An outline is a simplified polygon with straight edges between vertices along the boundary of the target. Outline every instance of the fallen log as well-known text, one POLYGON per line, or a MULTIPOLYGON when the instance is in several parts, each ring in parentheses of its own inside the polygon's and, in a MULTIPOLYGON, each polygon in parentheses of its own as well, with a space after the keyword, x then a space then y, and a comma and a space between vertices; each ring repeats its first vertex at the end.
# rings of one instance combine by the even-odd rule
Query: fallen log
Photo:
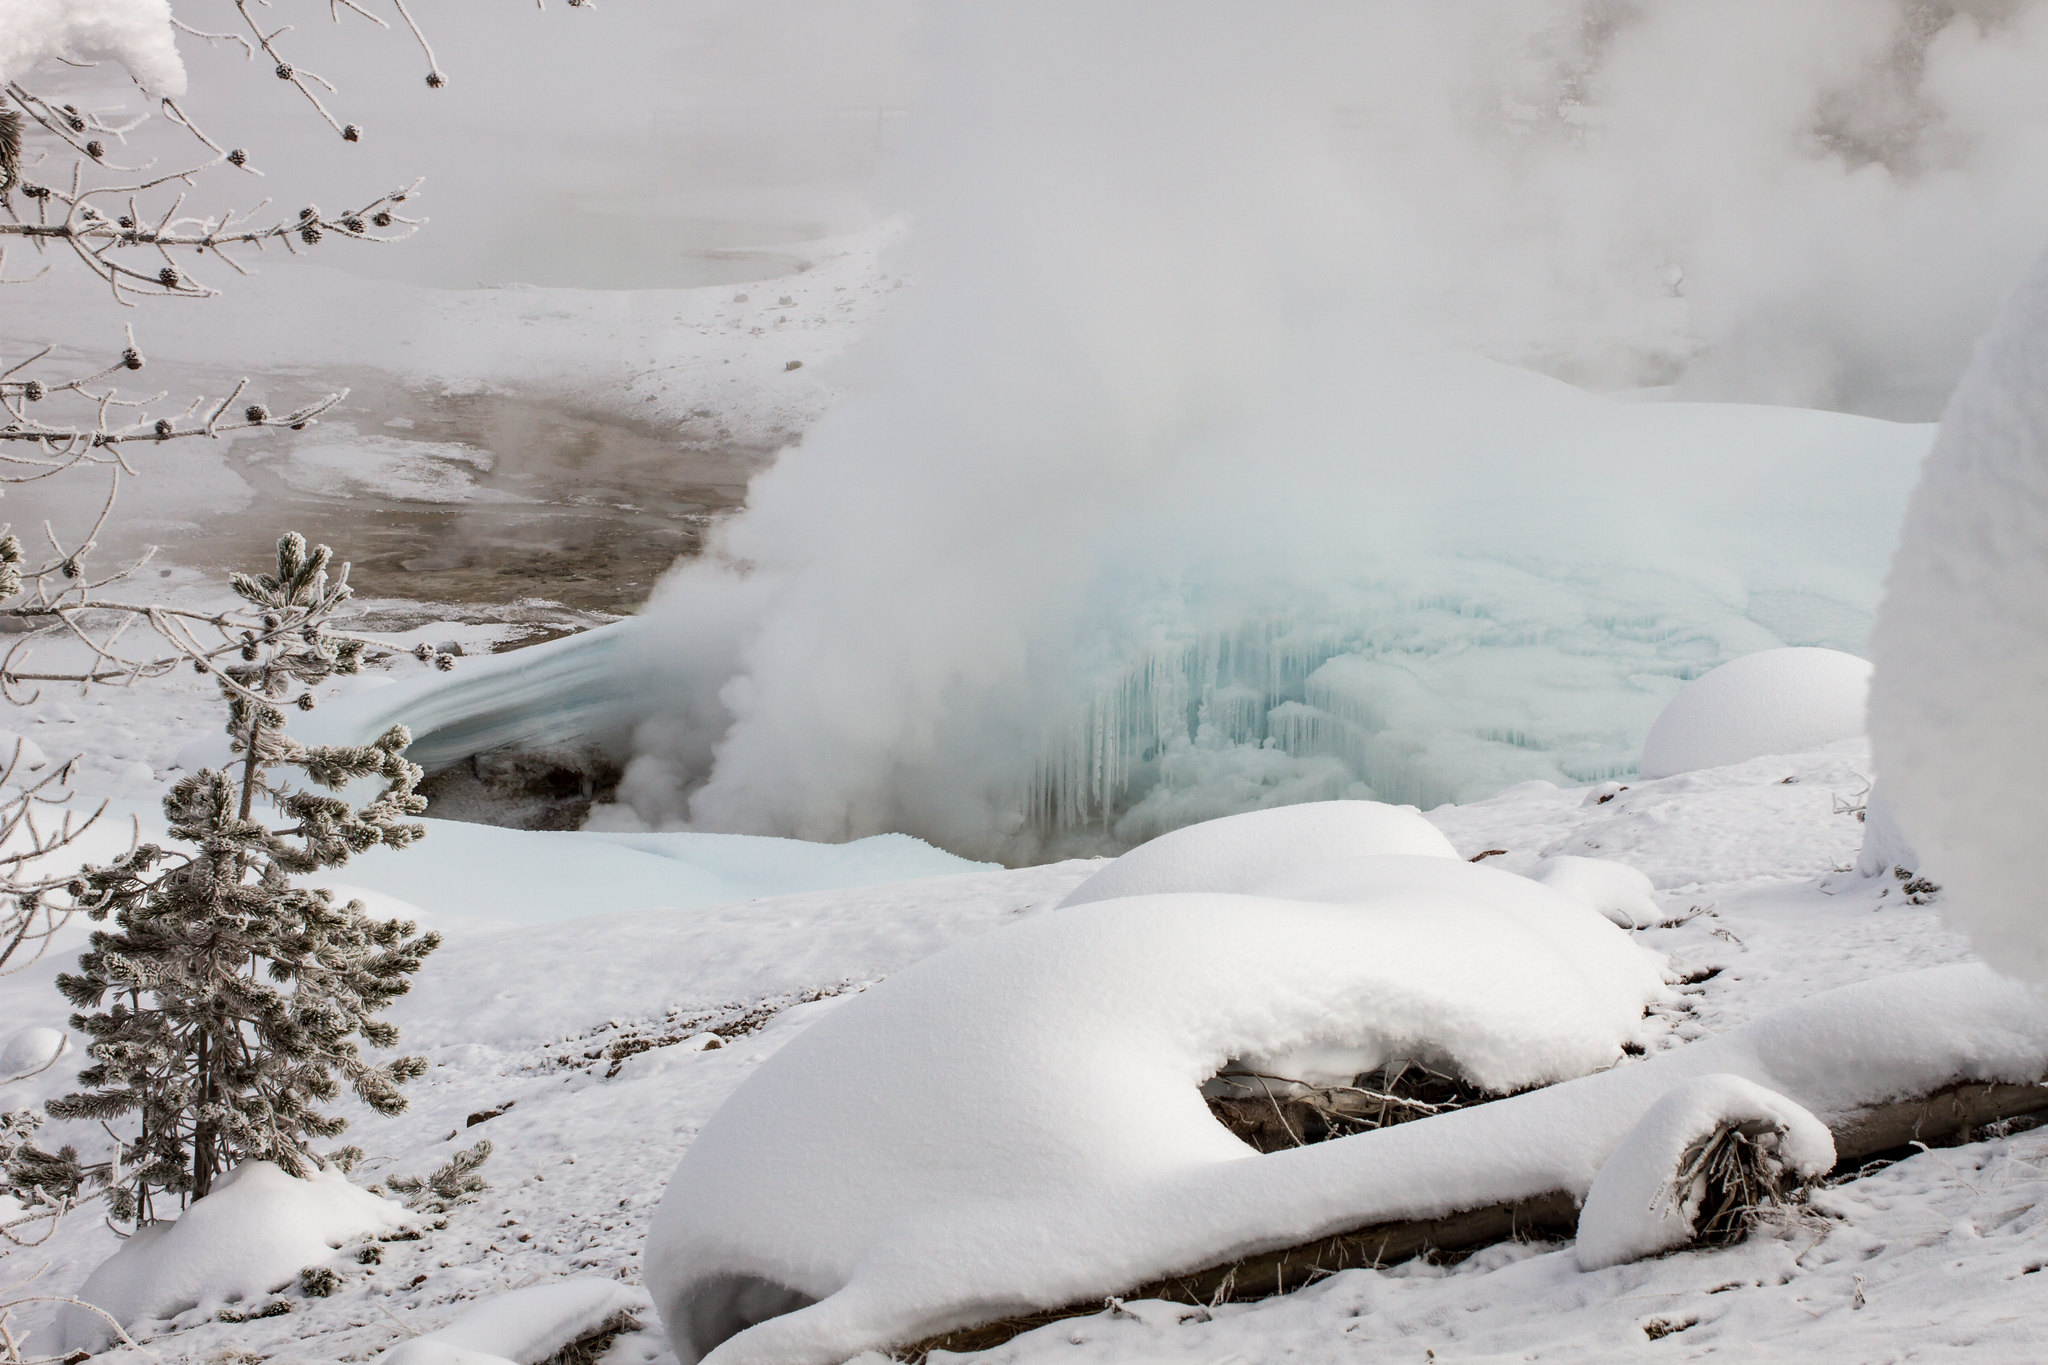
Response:
MULTIPOLYGON (((1458 1256, 1511 1239, 1569 1237, 1576 1229, 1579 1199, 1561 1190, 1522 1200, 1480 1207, 1432 1219, 1377 1224, 1147 1282, 1113 1297, 1118 1301, 1162 1300, 1204 1307, 1257 1300, 1298 1289, 1343 1270, 1383 1266, 1423 1255, 1458 1256)), ((1961 1145, 1990 1124, 2036 1116, 2048 1119, 2048 1080, 2021 1084, 1966 1082, 1854 1112, 1830 1125, 1838 1153, 1834 1179, 1853 1179, 1877 1161, 1911 1155, 1916 1146, 1961 1145)), ((932 1351, 967 1352, 990 1349, 1036 1327, 1105 1311, 1101 1300, 1007 1317, 926 1338, 891 1353, 901 1360, 920 1362, 932 1351)))

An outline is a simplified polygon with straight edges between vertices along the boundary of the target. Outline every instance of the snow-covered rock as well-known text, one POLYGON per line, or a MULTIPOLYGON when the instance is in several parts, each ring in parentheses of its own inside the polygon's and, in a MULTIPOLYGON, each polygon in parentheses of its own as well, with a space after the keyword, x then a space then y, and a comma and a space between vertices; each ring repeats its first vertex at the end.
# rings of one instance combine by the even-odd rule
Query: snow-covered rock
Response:
MULTIPOLYGON (((253 1298, 288 1285, 302 1269, 326 1261, 342 1243, 398 1230, 416 1220, 401 1206, 353 1185, 340 1171, 329 1169, 299 1180, 267 1161, 247 1161, 227 1172, 206 1197, 193 1203, 175 1220, 140 1228, 89 1276, 76 1295, 127 1327, 141 1321, 174 1316, 199 1305, 253 1298)), ((69 1305, 57 1321, 64 1350, 99 1351, 113 1338, 112 1329, 100 1314, 69 1305)))
POLYGON ((1251 892, 1260 890, 1276 877, 1312 864, 1371 855, 1458 856, 1449 841, 1414 808, 1356 799, 1307 803, 1242 813, 1174 830, 1122 854, 1071 893, 1063 906, 1167 892, 1251 892))
MULTIPOLYGON (((1292 1195, 1278 1195, 1240 1141, 1212 1119, 1198 1088, 1228 1060, 1344 1049, 1358 1071, 1400 1056, 1420 1059, 1502 1092, 1564 1079, 1614 1063, 1662 988, 1660 960, 1586 907, 1524 878, 1440 856, 1396 856, 1350 862, 1331 903, 1219 894, 1152 895, 1054 910, 926 959, 824 1015, 761 1067, 703 1129, 673 1176, 648 1243, 647 1279, 678 1355, 691 1361, 753 1323, 819 1299, 825 1303, 726 1347, 721 1359, 826 1360, 942 1327, 967 1305, 1064 1303, 1218 1257, 1311 1217, 1345 1216, 1341 1193, 1318 1183, 1314 1155, 1303 1151, 1292 1195)), ((1454 1200, 1458 1184, 1431 1177, 1415 1189, 1454 1200)))
POLYGON ((1618 926, 1629 929, 1648 928, 1666 917, 1655 897, 1655 888, 1648 876, 1636 869, 1612 860, 1557 854, 1539 861, 1526 875, 1596 910, 1618 926))
POLYGON ((1841 651, 1816 648, 1784 648, 1758 651, 1730 661, 1688 684, 1659 714, 1644 739, 1639 771, 1645 778, 1661 778, 1702 769, 1725 766, 1768 755, 1799 752, 1863 733, 1871 663, 1841 651))
POLYGON ((639 1308, 643 1301, 618 1281, 588 1276, 528 1286, 490 1297, 467 1310, 445 1326, 401 1344, 381 1357, 383 1365, 535 1365, 617 1317, 639 1308))
POLYGON ((0 83, 17 80, 44 61, 86 62, 107 57, 120 62, 142 88, 154 95, 175 98, 186 93, 186 74, 176 48, 169 0, 0 0, 0 83))
POLYGON ((1768 1159, 1799 1179, 1819 1178, 1834 1166, 1837 1154, 1829 1129, 1800 1105, 1736 1075, 1716 1074, 1699 1077, 1670 1091, 1655 1103, 1604 1162, 1588 1193, 1579 1218, 1576 1255, 1582 1269, 1595 1270, 1676 1249, 1692 1242, 1706 1192, 1705 1174, 1693 1168, 1691 1158, 1724 1128, 1739 1127, 1757 1141, 1768 1159))
MULTIPOLYGON (((1277 1038, 1325 1027, 1348 1001, 1353 1024, 1427 1011, 1434 1035, 1482 1030, 1491 1006, 1480 972, 1496 953, 1523 956, 1525 978, 1552 975, 1519 936, 1461 935, 1433 973, 1391 941, 1365 956, 1343 906, 1301 919, 1306 907, 1222 897, 1155 897, 1046 914, 933 957, 820 1018, 751 1076, 704 1128, 674 1174, 646 1246, 646 1280, 679 1360, 717 1365, 821 1365, 993 1317, 1096 1299, 1143 1282, 1381 1222, 1426 1218, 1563 1191, 1583 1199, 1612 1155, 1662 1098, 1699 1077, 1727 1073, 1789 1098, 1823 1123, 1962 1080, 2032 1081, 2048 1070, 2048 1001, 1976 964, 1916 971, 1823 993, 1715 1037, 1543 1089, 1421 1120, 1254 1158, 1209 1117, 1195 1091, 1208 1066, 1250 1037, 1277 1038), (1419 1001, 1414 982, 1434 982, 1438 999, 1419 1001)), ((1558 978, 1560 998, 1590 983, 1558 978)), ((1499 873, 1544 900, 1555 893, 1499 873)), ((1573 905, 1620 944, 1626 936, 1573 905)))
POLYGON ((66 1034, 58 1028, 37 1026, 23 1029, 13 1034, 0 1052, 0 1084, 9 1083, 43 1071, 56 1061, 66 1048, 66 1034))
POLYGON ((2048 257, 1993 323, 1950 403, 1911 505, 1871 644, 1877 667, 1871 696, 1871 735, 1883 793, 1906 837, 1947 889, 1943 912, 2002 971, 2048 980, 2048 919, 2041 910, 2041 836, 2048 820, 2048 598, 2048 257))

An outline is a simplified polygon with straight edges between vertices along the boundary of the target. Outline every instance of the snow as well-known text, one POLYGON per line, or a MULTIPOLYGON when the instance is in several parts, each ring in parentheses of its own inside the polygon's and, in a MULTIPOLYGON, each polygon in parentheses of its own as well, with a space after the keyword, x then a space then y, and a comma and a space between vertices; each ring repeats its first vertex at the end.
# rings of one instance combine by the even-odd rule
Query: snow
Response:
POLYGON ((1724 1129, 1737 1128, 1759 1141, 1766 1159, 1796 1179, 1817 1180, 1836 1164, 1835 1144, 1827 1127, 1798 1104, 1738 1076, 1712 1073, 1676 1087, 1654 1103, 1608 1157, 1587 1192, 1577 1225, 1577 1260, 1583 1269, 1593 1271, 1677 1249, 1692 1242, 1706 1190, 1705 1176, 1687 1165, 1702 1146, 1724 1129))
POLYGON ((1864 876, 1875 876, 1901 869, 1911 872, 1920 869, 1920 856, 1901 829, 1886 790, 1873 787, 1868 791, 1864 812, 1864 839, 1856 860, 1856 870, 1864 876))
POLYGON ((1406 854, 1454 858, 1456 850, 1416 809, 1355 800, 1308 803, 1250 812, 1186 827, 1160 836, 1116 858, 1070 894, 1065 906, 1163 892, 1244 892, 1258 890, 1277 875, 1302 864, 1376 854, 1406 854))
MULTIPOLYGON (((399 1205, 353 1185, 338 1169, 328 1169, 299 1180, 266 1161, 249 1161, 236 1166, 174 1220, 139 1229, 88 1277, 76 1295, 130 1329, 148 1320, 171 1318, 194 1308, 257 1298, 287 1286, 305 1268, 327 1262, 340 1245, 398 1231, 419 1220, 399 1205)), ((74 1305, 64 1308, 58 1330, 65 1350, 101 1351, 115 1336, 102 1315, 74 1305)))
MULTIPOLYGON (((689 910, 800 892, 855 888, 986 870, 991 866, 962 859, 904 835, 879 835, 845 844, 825 845, 754 836, 678 833, 640 834, 593 831, 526 831, 426 818, 427 838, 403 850, 374 849, 308 879, 343 896, 383 897, 401 907, 389 913, 423 918, 438 928, 451 921, 498 925, 532 925, 647 909, 689 910)), ((66 851, 74 859, 105 862, 125 852, 137 829, 149 840, 168 837, 158 804, 112 799, 99 823, 66 851)))
POLYGON ((49 761, 43 750, 32 741, 12 730, 0 729, 0 772, 7 772, 10 768, 14 769, 14 776, 18 778, 45 765, 49 761))
POLYGON ((2040 832, 2048 820, 2048 725, 2040 701, 2048 692, 2048 380, 2048 258, 1999 314, 1950 402, 1938 440, 1913 497, 1871 647, 1877 667, 1872 689, 1871 732, 1883 798, 1927 871, 1952 891, 1947 911, 1994 966, 2034 980, 2048 980, 2048 921, 2041 909, 2040 832))
POLYGON ((380 1357, 385 1365, 496 1365, 507 1360, 522 1365, 537 1365, 617 1316, 641 1307, 642 1299, 612 1280, 581 1277, 526 1286, 485 1300, 434 1331, 418 1336, 380 1357))
POLYGON ((178 98, 186 92, 186 74, 177 50, 169 0, 0 0, 0 84, 26 79, 34 68, 47 61, 87 62, 107 57, 120 63, 144 90, 159 97, 178 98))
MULTIPOLYGON (((993 1316, 1095 1298, 1152 1278, 1379 1222, 1432 1217, 1561 1190, 1579 1198, 1656 1102, 1687 1082, 1725 1072, 1786 1095, 1823 1121, 1960 1080, 2034 1079, 2048 1069, 2048 1003, 1978 966, 1932 969, 1827 992, 1737 1030, 1641 1062, 1445 1115, 1252 1159, 1203 1112, 1192 1090, 1217 1041, 1156 1075, 1135 1064, 1128 1037, 1067 1050, 1043 1076, 1013 1060, 1001 1088, 977 1079, 1033 1036, 956 950, 829 1014, 760 1069, 701 1133, 675 1174, 648 1243, 648 1281, 679 1359, 727 1364, 828 1362, 993 1316), (883 1073, 873 1065, 876 1050, 923 1065, 883 1073), (900 984, 912 977, 926 990, 915 1009, 900 984), (806 1123, 838 1138, 821 1152, 806 1123), (930 1007, 947 990, 951 1010, 930 1007)), ((1819 1158, 1812 1133, 1795 1122, 1791 1157, 1802 1167, 1819 1158)), ((1029 927, 1061 925, 1088 907, 1042 916, 1029 927)), ((1150 908, 1142 901, 1095 908, 1102 915, 1150 908)), ((1175 910, 1209 909, 1202 898, 1174 899, 1175 910)), ((1185 926, 1189 937, 1215 927, 1207 915, 1185 926)), ((1153 1030, 1140 1039, 1163 1053, 1169 1045, 1153 1030)), ((1225 1007, 1196 983, 1201 1006, 1225 1007)), ((1099 1006, 1082 1022, 1107 1028, 1099 1006)), ((1026 928, 994 939, 1032 938, 1026 928)))
POLYGON ((1871 665, 1861 658, 1828 648, 1790 648, 1759 651, 1725 663, 1689 684, 1660 712, 1644 738, 1639 770, 1644 777, 1667 777, 1699 769, 1725 766, 1772 754, 1796 752, 1862 734, 1871 665))
POLYGON ((53 1065, 66 1049, 68 1040, 64 1030, 48 1027, 34 1026, 17 1031, 9 1037, 0 1052, 0 1084, 10 1084, 38 1073, 53 1065))
POLYGON ((1615 861, 1562 854, 1542 859, 1526 875, 1600 912, 1612 922, 1626 929, 1648 928, 1666 915, 1656 898, 1654 885, 1644 873, 1615 861))
MULTIPOLYGON (((681 910, 652 909, 510 928, 453 920, 411 994, 391 1011, 404 1049, 432 1060, 407 1113, 388 1120, 353 1110, 347 1135, 372 1154, 358 1181, 427 1172, 482 1135, 494 1141, 489 1193, 418 1242, 385 1243, 382 1265, 341 1267, 345 1286, 329 1299, 287 1297, 288 1315, 226 1324, 204 1311, 144 1328, 144 1344, 166 1359, 240 1351, 292 1358, 369 1359, 511 1287, 586 1274, 642 1282, 645 1235, 667 1176, 727 1098, 779 1051, 860 998, 859 991, 945 949, 1030 924, 1103 865, 1076 862, 681 910), (723 1029, 720 1048, 685 1052, 687 1040, 723 1029), (467 1118, 516 1104, 475 1129, 467 1118)), ((1414 1263, 1346 1274, 1289 1297, 1196 1313, 1184 1306, 1130 1304, 1146 1316, 1072 1319, 1019 1339, 995 1358, 1025 1362, 1261 1358, 1284 1350, 1313 1363, 1352 1353, 1518 1358, 1534 1353, 1604 1365, 1642 1358, 1645 1322, 1697 1319, 1685 1340, 1777 1359, 1828 1353, 1875 1360, 1977 1347, 1995 1359, 2037 1355, 2025 1325, 2048 1214, 2013 1212, 2047 1198, 2048 1137, 2019 1133, 1961 1149, 1938 1150, 1816 1196, 1829 1221, 1763 1232, 1741 1246, 1583 1273, 1571 1242, 1492 1247, 1452 1267, 1414 1263)), ((1632 934, 1693 979, 1640 1025, 1654 1061, 1839 986, 1966 959, 1967 944, 1941 926, 1942 905, 1910 905, 1891 882, 1831 875, 1854 858, 1864 827, 1840 808, 1870 771, 1860 740, 1820 750, 1627 786, 1606 803, 1541 782, 1429 815, 1463 856, 1505 848, 1478 867, 1522 874, 1552 851, 1620 859, 1649 875, 1682 923, 1632 934)), ((60 1027, 68 1010, 49 982, 70 960, 62 944, 48 960, 0 982, 0 1019, 60 1027)), ((53 1265, 43 1283, 69 1290, 119 1245, 95 1220, 75 1218, 38 1255, 53 1265)), ((671 1365, 658 1322, 616 1346, 613 1361, 671 1365)), ((83 707, 63 751, 132 742, 83 707)), ((1737 1072, 1828 1116, 1801 1086, 1707 1055, 1703 1071, 1737 1072)), ((1864 1046, 1856 1027, 1833 1030, 1827 1004, 1808 1033, 1842 1059, 1864 1046)), ((9 1108, 71 1088, 63 1065, 9 1090, 9 1108)), ((1899 1009, 1903 1037, 1968 1034, 1968 1018, 1929 1021, 1899 1009)), ((102 1152, 98 1130, 52 1125, 45 1138, 102 1152)), ((1925 1074, 1974 1059, 1952 1052, 1925 1074)), ((1571 1166, 1590 1187, 1596 1161, 1571 1166)), ((1451 1171, 1436 1186, 1464 1188, 1451 1171)))
POLYGON ((719 1360, 822 1360, 912 1339, 975 1310, 1010 1302, 1051 1306, 1213 1260, 1335 1195, 1307 1166, 1290 1201, 1206 1111, 1198 1086, 1227 1061, 1348 1051, 1349 1074, 1411 1056, 1502 1092, 1577 1076, 1614 1062, 1664 988, 1657 958, 1588 909, 1528 880, 1445 857, 1409 856, 1350 859, 1341 902, 1185 893, 1073 904, 934 956, 831 1011, 763 1066, 703 1130, 672 1178, 648 1246, 648 1282, 679 1357, 695 1359, 745 1323, 752 1298, 819 1304, 734 1340, 719 1360))
MULTIPOLYGON (((307 744, 365 744, 395 724, 406 724, 415 739, 408 756, 431 772, 478 753, 504 747, 539 748, 571 741, 606 739, 621 734, 631 723, 620 712, 628 703, 628 683, 620 674, 620 641, 626 622, 526 648, 464 659, 453 672, 423 674, 340 697, 294 723, 293 734, 307 744), (549 699, 545 707, 532 705, 536 696, 549 699)), ((228 762, 227 739, 220 733, 208 733, 177 753, 176 765, 189 771, 228 762)))

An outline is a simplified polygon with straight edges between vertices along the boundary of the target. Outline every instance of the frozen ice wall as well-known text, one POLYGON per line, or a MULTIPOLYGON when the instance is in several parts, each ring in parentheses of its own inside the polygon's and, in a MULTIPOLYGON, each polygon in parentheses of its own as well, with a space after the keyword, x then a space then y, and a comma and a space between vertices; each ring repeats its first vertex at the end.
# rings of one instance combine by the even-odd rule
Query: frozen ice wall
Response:
POLYGON ((1263 804, 1350 794, 1429 804, 1533 777, 1583 782, 1628 770, 1647 722, 1682 681, 1735 654, 1784 643, 1861 650, 1904 496, 1930 431, 1861 417, 1685 399, 1787 401, 1908 416, 1930 412, 1994 301, 2048 232, 2047 4, 1953 7, 1833 0, 1804 5, 1120 3, 933 7, 925 19, 922 80, 888 196, 912 212, 914 292, 845 375, 851 396, 758 482, 711 555, 672 574, 648 609, 641 662, 658 714, 642 724, 618 819, 831 839, 901 828, 981 856, 1127 843, 1185 822, 1263 804), (1676 385, 1636 399, 1594 396, 1535 370, 1597 386, 1676 385))

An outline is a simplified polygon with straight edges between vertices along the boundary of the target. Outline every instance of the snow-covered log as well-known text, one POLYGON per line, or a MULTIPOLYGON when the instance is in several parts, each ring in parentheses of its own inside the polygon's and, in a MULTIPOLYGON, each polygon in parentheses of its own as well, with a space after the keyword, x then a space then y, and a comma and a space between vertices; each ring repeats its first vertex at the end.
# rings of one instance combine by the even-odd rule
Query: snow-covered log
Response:
MULTIPOLYGON (((1499 1238, 1520 1222, 1552 1226, 1588 1193, 1604 1162, 1660 1099, 1701 1075, 1731 1074, 1782 1095, 1831 1126, 1889 1139, 1906 1110, 1872 1126, 1872 1112, 1970 1082, 2007 1084, 2010 1104, 2048 1072, 2048 1003, 1977 965, 1931 969, 1835 990, 1704 1042, 1489 1104, 1280 1153, 1254 1155, 1215 1124, 1195 1094, 1205 1066, 1308 1026, 1387 1029, 1414 982, 1446 979, 1419 966, 1366 905, 1334 907, 1311 923, 1312 907, 1249 898, 1157 897, 1057 911, 938 955, 827 1015, 761 1068, 706 1127, 678 1168, 649 1241, 648 1283, 680 1359, 805 1365, 1128 1292, 1215 1271, 1258 1289, 1292 1287, 1291 1275, 1499 1238)), ((1424 1012, 1473 1036, 1439 1038, 1446 1052, 1474 1064, 1497 1042, 1482 1016, 1493 986, 1476 951, 1452 1005, 1443 986, 1424 1012)), ((1459 915, 1450 877, 1497 878, 1554 901, 1528 881, 1446 860, 1387 859, 1445 874, 1434 901, 1407 885, 1396 896, 1444 928, 1459 915)), ((1526 938, 1501 943, 1499 931, 1433 936, 1497 947, 1539 982, 1555 971, 1526 938)), ((1526 996, 1503 1011, 1519 1021, 1545 1019, 1526 996)), ((1568 913, 1627 944, 1624 934, 1573 905, 1568 913)), ((1583 976, 1553 978, 1559 995, 1593 989, 1583 976)), ((1471 882, 1465 900, 1505 895, 1471 882)))
MULTIPOLYGON (((1834 1167, 1838 1155, 1829 1129, 1800 1105, 1740 1077, 1715 1073, 1679 1085, 1654 1103, 1607 1159, 1589 1189, 1577 1223, 1577 1261, 1583 1269, 1595 1270, 1678 1249, 1705 1235, 1722 1211, 1707 1207, 1715 1199, 1737 1205, 1725 1213, 1735 1220, 1762 1199, 1780 1200, 1790 1188, 1816 1180, 1834 1167), (1740 1192, 1734 1186, 1753 1183, 1758 1189, 1740 1192)), ((1725 1232, 1740 1232, 1732 1222, 1725 1232)))
MULTIPOLYGON (((1582 1231, 1581 1199, 1561 1188, 1550 1193, 1462 1211, 1442 1217, 1380 1223, 1130 1287, 1113 1297, 1126 1301, 1160 1300, 1197 1305, 1250 1301, 1299 1289, 1343 1270, 1391 1265, 1421 1255, 1454 1255, 1520 1237, 1570 1237, 1582 1231)), ((1965 1082, 1925 1095, 1896 1100, 1838 1118, 1831 1133, 1838 1166, 1851 1166, 1883 1153, 1899 1153, 1912 1144, 1966 1140, 1988 1124, 2048 1110, 2048 1076, 2041 1081, 2023 1083, 1965 1082)), ((1101 1298, 989 1321, 924 1338, 896 1353, 915 1360, 934 1350, 961 1352, 985 1350, 1047 1323, 1102 1312, 1101 1298)))

